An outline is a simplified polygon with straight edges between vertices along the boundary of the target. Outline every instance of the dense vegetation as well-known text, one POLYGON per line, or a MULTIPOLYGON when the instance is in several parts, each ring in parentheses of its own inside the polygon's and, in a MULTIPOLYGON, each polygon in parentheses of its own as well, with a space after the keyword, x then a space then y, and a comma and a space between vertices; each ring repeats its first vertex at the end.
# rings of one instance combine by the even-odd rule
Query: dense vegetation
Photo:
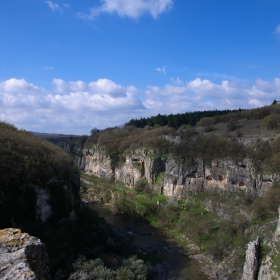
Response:
POLYGON ((93 211, 81 204, 79 198, 79 182, 74 181, 79 176, 70 156, 58 147, 29 133, 4 122, 0 122, 0 229, 16 227, 41 239, 45 244, 49 257, 52 279, 67 279, 71 272, 78 271, 86 273, 87 260, 99 258, 97 269, 101 268, 107 272, 116 269, 113 263, 108 262, 108 259, 118 259, 120 268, 119 275, 124 275, 128 277, 119 279, 136 279, 135 269, 141 269, 141 276, 146 275, 146 266, 143 262, 130 257, 134 252, 127 244, 126 238, 116 230, 109 225, 93 211), (47 192, 50 196, 48 203, 52 206, 53 214, 43 223, 37 215, 37 194, 38 188, 47 192), (74 260, 85 259, 82 265, 73 267, 74 260))
MULTIPOLYGON (((132 125, 139 128, 143 128, 146 126, 152 127, 157 126, 166 126, 172 127, 177 129, 184 125, 195 126, 195 125, 202 126, 206 126, 206 122, 208 119, 208 124, 216 124, 222 122, 226 122, 240 120, 245 118, 251 120, 262 119, 269 116, 273 121, 279 128, 279 120, 280 106, 275 102, 271 105, 249 110, 225 110, 203 111, 198 111, 179 114, 162 115, 160 114, 148 118, 132 119, 125 125, 132 125), (201 119, 203 119, 201 123, 201 119)), ((273 125, 271 128, 275 127, 273 125)))
POLYGON ((48 189, 54 184, 62 186, 69 185, 73 175, 76 171, 70 157, 60 148, 40 139, 25 131, 18 130, 12 125, 0 121, 0 203, 0 228, 15 226, 25 227, 28 223, 36 221, 36 199, 35 186, 39 186, 44 189, 48 189))
POLYGON ((201 118, 219 116, 225 115, 231 112, 234 113, 234 112, 243 111, 240 109, 238 110, 227 110, 201 111, 189 112, 180 114, 176 114, 164 115, 159 114, 156 116, 154 116, 146 118, 135 119, 131 119, 126 125, 133 125, 140 128, 144 128, 146 126, 154 127, 155 125, 164 126, 168 125, 169 126, 174 128, 178 128, 182 126, 183 125, 187 125, 194 126, 201 118))
MULTIPOLYGON (((110 156, 114 167, 124 162, 126 156, 133 150, 139 148, 146 148, 154 150, 157 154, 172 154, 176 157, 181 158, 186 164, 193 163, 196 158, 201 158, 206 163, 216 158, 228 158, 240 160, 246 157, 252 158, 259 168, 259 172, 278 172, 280 169, 280 164, 279 160, 280 150, 279 145, 280 139, 261 140, 261 135, 252 137, 260 137, 256 146, 246 147, 232 138, 244 136, 241 131, 244 122, 256 122, 255 129, 259 128, 266 133, 272 131, 277 132, 280 127, 280 105, 275 102, 272 105, 250 110, 236 110, 232 111, 226 110, 220 114, 214 115, 211 110, 209 114, 215 116, 211 117, 202 114, 205 112, 197 112, 198 120, 194 128, 184 123, 177 129, 169 125, 161 126, 156 121, 153 126, 146 126, 130 125, 134 122, 129 122, 122 128, 118 127, 108 128, 104 130, 93 129, 89 137, 83 136, 80 140, 85 147, 96 145, 103 147, 110 156), (216 133, 216 127, 220 124, 225 124, 225 129, 216 133), (176 137, 181 140, 176 142, 176 137)), ((250 134, 245 127, 244 132, 250 134)))
MULTIPOLYGON (((274 181, 273 187, 262 198, 240 191, 235 193, 203 191, 197 193, 187 192, 181 197, 179 202, 160 195, 156 185, 161 179, 162 174, 158 174, 155 184, 150 186, 145 179, 140 179, 134 186, 133 190, 129 190, 120 184, 106 184, 102 187, 100 180, 94 179, 87 175, 83 175, 85 179, 93 181, 94 187, 83 184, 84 192, 93 191, 101 200, 112 204, 117 213, 143 220, 178 238, 184 246, 188 246, 195 252, 210 254, 218 261, 229 257, 229 252, 234 252, 229 261, 234 263, 233 267, 239 267, 239 273, 243 266, 245 254, 245 244, 259 236, 267 240, 271 239, 275 228, 275 220, 278 215, 278 205, 280 201, 280 185, 274 181), (223 213, 227 218, 221 217, 205 209, 209 204, 223 213), (111 201, 111 191, 115 196, 115 200, 111 201), (133 195, 126 196, 127 191, 133 195), (161 201, 160 207, 156 201, 161 201)), ((91 136, 84 140, 86 147, 97 145, 103 148, 112 158, 114 167, 126 161, 124 157, 140 147, 150 151, 153 157, 163 158, 171 156, 185 165, 194 165, 198 159, 208 164, 214 159, 229 159, 240 162, 246 158, 250 158, 260 176, 271 174, 280 174, 280 137, 278 137, 280 125, 280 104, 273 105, 251 110, 240 110, 223 115, 204 116, 197 120, 195 127, 191 127, 188 123, 179 123, 181 125, 161 124, 158 118, 154 118, 155 122, 139 124, 131 122, 127 123, 123 128, 110 128, 102 131, 94 130, 91 136), (247 138, 251 144, 247 145, 242 144, 247 138)), ((262 256, 268 253, 269 249, 262 245, 262 256)), ((274 256, 274 263, 279 262, 278 257, 274 256)))
MULTIPOLYGON (((155 186, 151 188, 145 179, 141 179, 135 184, 134 188, 129 189, 119 183, 113 183, 103 179, 94 177, 87 174, 80 175, 88 181, 92 182, 93 186, 82 183, 82 196, 90 193, 92 197, 97 198, 104 202, 111 204, 116 213, 127 216, 143 223, 147 223, 159 229, 166 234, 173 237, 182 247, 187 247, 189 252, 196 253, 211 254, 215 261, 220 261, 229 256, 229 252, 235 251, 230 260, 232 267, 239 268, 239 274, 242 269, 245 259, 245 249, 248 242, 255 239, 259 235, 262 240, 266 238, 272 238, 275 225, 275 218, 277 218, 277 210, 280 199, 280 190, 279 185, 275 184, 267 193, 264 198, 257 198, 252 195, 247 195, 241 191, 234 193, 226 193, 222 194, 215 192, 204 191, 197 193, 187 192, 180 202, 174 199, 157 194, 155 186), (211 202, 217 209, 222 208, 228 219, 219 216, 212 212, 205 210, 205 204, 211 202), (112 191, 114 194, 114 201, 111 195, 112 191), (131 195, 127 196, 128 191, 131 195)), ((228 272, 232 279, 236 279, 236 271, 228 272)))

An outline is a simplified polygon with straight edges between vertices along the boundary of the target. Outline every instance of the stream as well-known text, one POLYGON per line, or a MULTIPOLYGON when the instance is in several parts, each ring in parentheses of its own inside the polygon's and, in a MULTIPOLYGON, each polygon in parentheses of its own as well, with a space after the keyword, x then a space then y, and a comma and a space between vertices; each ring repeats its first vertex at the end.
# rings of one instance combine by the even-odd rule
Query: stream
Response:
POLYGON ((199 271, 199 262, 188 257, 186 252, 177 246, 174 240, 162 234, 156 229, 146 224, 135 221, 124 216, 116 216, 109 205, 104 205, 96 203, 88 203, 89 207, 98 212, 100 216, 105 218, 108 222, 120 230, 120 231, 133 237, 133 244, 140 252, 153 255, 157 257, 164 268, 165 274, 159 279, 174 280, 208 280, 208 277, 199 271))

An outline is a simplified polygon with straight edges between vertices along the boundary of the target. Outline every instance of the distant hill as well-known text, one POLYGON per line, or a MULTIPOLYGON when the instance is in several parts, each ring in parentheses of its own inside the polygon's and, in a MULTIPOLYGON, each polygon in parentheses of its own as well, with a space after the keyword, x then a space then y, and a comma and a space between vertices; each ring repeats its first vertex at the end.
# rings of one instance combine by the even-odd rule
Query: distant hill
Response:
POLYGON ((72 140, 77 139, 81 137, 81 135, 76 135, 62 134, 48 133, 30 132, 31 133, 36 136, 40 138, 50 142, 54 144, 59 143, 57 142, 72 140))

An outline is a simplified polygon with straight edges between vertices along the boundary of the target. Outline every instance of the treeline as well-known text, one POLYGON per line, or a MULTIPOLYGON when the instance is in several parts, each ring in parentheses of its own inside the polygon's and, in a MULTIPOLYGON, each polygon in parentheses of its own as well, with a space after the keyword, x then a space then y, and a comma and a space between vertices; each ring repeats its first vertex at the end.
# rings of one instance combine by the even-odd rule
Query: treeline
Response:
POLYGON ((156 116, 154 116, 146 118, 135 119, 131 119, 126 125, 133 125, 140 128, 145 128, 143 127, 148 126, 152 127, 156 125, 162 126, 166 126, 167 125, 174 128, 178 128, 182 126, 183 125, 187 125, 194 126, 201 118, 219 116, 225 115, 231 113, 239 112, 244 110, 239 109, 237 110, 230 110, 226 109, 228 110, 216 110, 188 112, 180 114, 176 114, 164 115, 159 114, 156 116))
POLYGON ((249 110, 244 109, 232 110, 224 110, 202 111, 189 112, 180 114, 176 114, 164 115, 158 114, 157 116, 147 117, 149 118, 132 119, 124 125, 130 126, 132 125, 139 128, 161 126, 167 126, 172 127, 177 129, 183 126, 208 126, 207 122, 211 121, 211 125, 219 123, 226 123, 231 121, 235 121, 243 119, 252 120, 256 120, 263 119, 271 115, 273 115, 272 119, 277 119, 278 126, 280 122, 280 118, 276 117, 280 115, 280 104, 274 103, 271 105, 262 107, 249 110))

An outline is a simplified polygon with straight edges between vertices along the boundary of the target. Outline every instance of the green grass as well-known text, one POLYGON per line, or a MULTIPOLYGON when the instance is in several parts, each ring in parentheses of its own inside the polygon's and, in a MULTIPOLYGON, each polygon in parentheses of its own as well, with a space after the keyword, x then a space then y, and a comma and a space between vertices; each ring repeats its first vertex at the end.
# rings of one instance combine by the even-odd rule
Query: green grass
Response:
POLYGON ((161 154, 161 156, 159 157, 164 158, 168 158, 169 154, 167 153, 165 154, 161 154))
POLYGON ((157 177, 156 179, 156 183, 160 183, 162 180, 165 174, 165 172, 160 172, 157 177))
POLYGON ((167 201, 167 197, 163 195, 154 195, 153 198, 153 200, 162 202, 166 202, 167 201))

